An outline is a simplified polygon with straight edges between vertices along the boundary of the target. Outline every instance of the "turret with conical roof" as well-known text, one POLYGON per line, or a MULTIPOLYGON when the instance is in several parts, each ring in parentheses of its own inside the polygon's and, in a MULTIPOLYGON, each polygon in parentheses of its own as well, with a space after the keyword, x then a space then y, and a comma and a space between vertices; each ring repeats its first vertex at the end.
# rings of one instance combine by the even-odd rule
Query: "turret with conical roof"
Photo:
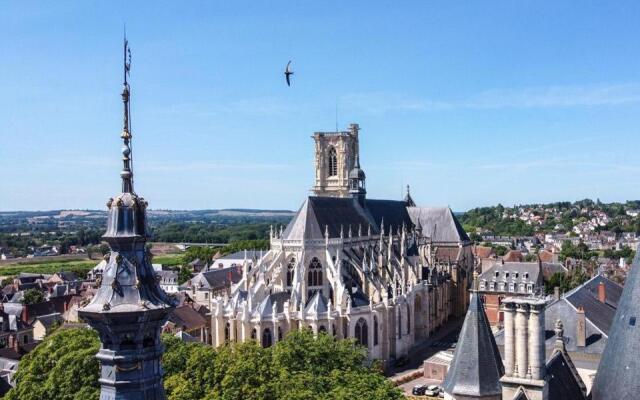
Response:
POLYGON ((445 398, 460 400, 472 399, 497 400, 502 398, 502 391, 500 379, 504 372, 502 360, 487 318, 482 301, 477 291, 477 272, 474 271, 474 281, 470 303, 463 325, 452 362, 443 384, 443 388, 445 392, 445 398))
POLYGON ((640 350, 640 252, 636 252, 636 256, 626 280, 609 335, 605 350, 600 361, 591 394, 592 400, 634 399, 640 396, 640 350))
POLYGON ((349 176, 349 192, 353 198, 359 202, 361 206, 365 206, 364 202, 366 198, 366 176, 364 172, 360 167, 359 154, 356 154, 356 160, 354 168, 350 171, 349 176))

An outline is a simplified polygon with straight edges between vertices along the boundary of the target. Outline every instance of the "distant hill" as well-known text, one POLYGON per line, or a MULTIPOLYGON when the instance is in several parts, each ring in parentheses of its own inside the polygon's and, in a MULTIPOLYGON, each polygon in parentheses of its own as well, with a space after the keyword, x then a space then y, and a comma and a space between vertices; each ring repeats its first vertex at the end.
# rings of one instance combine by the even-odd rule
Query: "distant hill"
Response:
MULTIPOLYGON (((66 231, 81 228, 103 228, 106 221, 107 210, 49 210, 47 211, 10 211, 0 212, 0 232, 51 231, 66 231)), ((159 209, 148 211, 149 222, 153 226, 163 225, 169 223, 196 223, 229 225, 259 223, 286 223, 296 214, 288 210, 231 209, 191 210, 173 210, 159 209)))

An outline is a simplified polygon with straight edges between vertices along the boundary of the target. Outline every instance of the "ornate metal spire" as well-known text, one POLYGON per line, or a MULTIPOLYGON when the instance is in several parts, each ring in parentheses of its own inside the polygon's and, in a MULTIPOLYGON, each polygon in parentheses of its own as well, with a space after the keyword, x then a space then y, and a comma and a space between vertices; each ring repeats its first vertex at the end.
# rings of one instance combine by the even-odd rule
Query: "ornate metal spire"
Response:
POLYGON ((130 73, 131 61, 131 53, 125 33, 123 51, 123 68, 124 76, 122 98, 124 107, 123 130, 121 134, 124 143, 122 148, 123 160, 123 169, 121 173, 122 181, 122 193, 134 193, 133 186, 132 156, 131 143, 132 136, 131 134, 130 111, 130 86, 128 82, 128 78, 130 73))
POLYGON ((174 303, 160 287, 148 253, 145 246, 148 235, 146 220, 147 201, 133 192, 133 179, 131 159, 131 129, 129 107, 130 88, 127 80, 130 67, 130 50, 125 36, 124 45, 124 88, 122 96, 124 104, 123 150, 122 192, 108 201, 107 229, 103 237, 110 247, 110 253, 95 295, 89 304, 79 310, 79 315, 100 334, 102 346, 97 356, 101 364, 101 399, 139 400, 144 399, 162 400, 166 398, 162 384, 162 370, 160 361, 163 351, 160 333, 174 303))

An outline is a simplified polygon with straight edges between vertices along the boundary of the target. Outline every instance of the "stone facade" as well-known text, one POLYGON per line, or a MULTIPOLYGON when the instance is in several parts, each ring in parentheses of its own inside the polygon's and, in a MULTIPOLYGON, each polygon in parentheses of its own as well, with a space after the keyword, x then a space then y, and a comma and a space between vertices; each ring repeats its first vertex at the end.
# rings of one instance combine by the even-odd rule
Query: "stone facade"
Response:
POLYGON ((359 152, 359 128, 358 124, 351 124, 348 131, 334 132, 315 132, 313 136, 315 143, 315 184, 312 191, 317 196, 349 197, 349 183, 348 176, 350 171, 354 168, 356 161, 356 156, 359 152))
MULTIPOLYGON (((473 266, 470 241, 461 239, 445 242, 436 242, 425 234, 420 221, 414 224, 405 201, 371 200, 365 198, 364 172, 359 168, 358 140, 358 125, 352 124, 349 132, 315 133, 316 155, 316 195, 308 198, 286 229, 272 230, 269 250, 256 260, 245 260, 240 282, 232 286, 230 294, 211 299, 213 344, 218 346, 228 341, 256 340, 269 347, 293 330, 310 329, 315 333, 326 332, 339 338, 354 338, 368 349, 370 358, 388 360, 405 356, 416 342, 425 339, 452 316, 463 316, 468 303, 467 268, 473 266), (436 257, 438 247, 452 249, 451 254, 459 255, 445 261, 436 257), (335 165, 323 156, 329 147, 335 147, 338 157, 335 165), (330 166, 339 172, 337 177, 327 180, 327 170, 330 166)), ((440 215, 452 226, 459 225, 449 209, 440 215)))

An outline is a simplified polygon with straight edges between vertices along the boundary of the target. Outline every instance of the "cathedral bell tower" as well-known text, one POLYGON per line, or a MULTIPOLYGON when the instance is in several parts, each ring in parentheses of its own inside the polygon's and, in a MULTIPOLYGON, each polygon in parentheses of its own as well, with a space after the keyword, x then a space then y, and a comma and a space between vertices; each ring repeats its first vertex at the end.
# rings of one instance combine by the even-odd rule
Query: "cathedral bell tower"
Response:
POLYGON ((129 105, 130 89, 127 79, 131 60, 127 61, 128 47, 125 39, 125 77, 122 97, 124 104, 124 126, 121 137, 123 141, 122 154, 123 168, 121 172, 122 192, 107 202, 108 214, 107 229, 103 237, 111 249, 106 257, 107 263, 102 277, 96 282, 99 287, 91 302, 79 311, 79 316, 98 332, 102 345, 96 357, 101 363, 100 400, 162 400, 166 399, 162 381, 162 370, 160 362, 163 351, 163 346, 160 337, 161 329, 167 318, 173 304, 159 285, 148 253, 145 247, 148 236, 146 212, 147 202, 134 192, 131 142, 132 138, 129 119, 129 105))
POLYGON ((318 132, 314 133, 313 138, 315 142, 315 184, 312 190, 315 196, 334 197, 347 197, 351 196, 350 189, 349 174, 354 168, 359 155, 359 144, 358 140, 359 124, 350 124, 348 131, 325 132, 318 132))

